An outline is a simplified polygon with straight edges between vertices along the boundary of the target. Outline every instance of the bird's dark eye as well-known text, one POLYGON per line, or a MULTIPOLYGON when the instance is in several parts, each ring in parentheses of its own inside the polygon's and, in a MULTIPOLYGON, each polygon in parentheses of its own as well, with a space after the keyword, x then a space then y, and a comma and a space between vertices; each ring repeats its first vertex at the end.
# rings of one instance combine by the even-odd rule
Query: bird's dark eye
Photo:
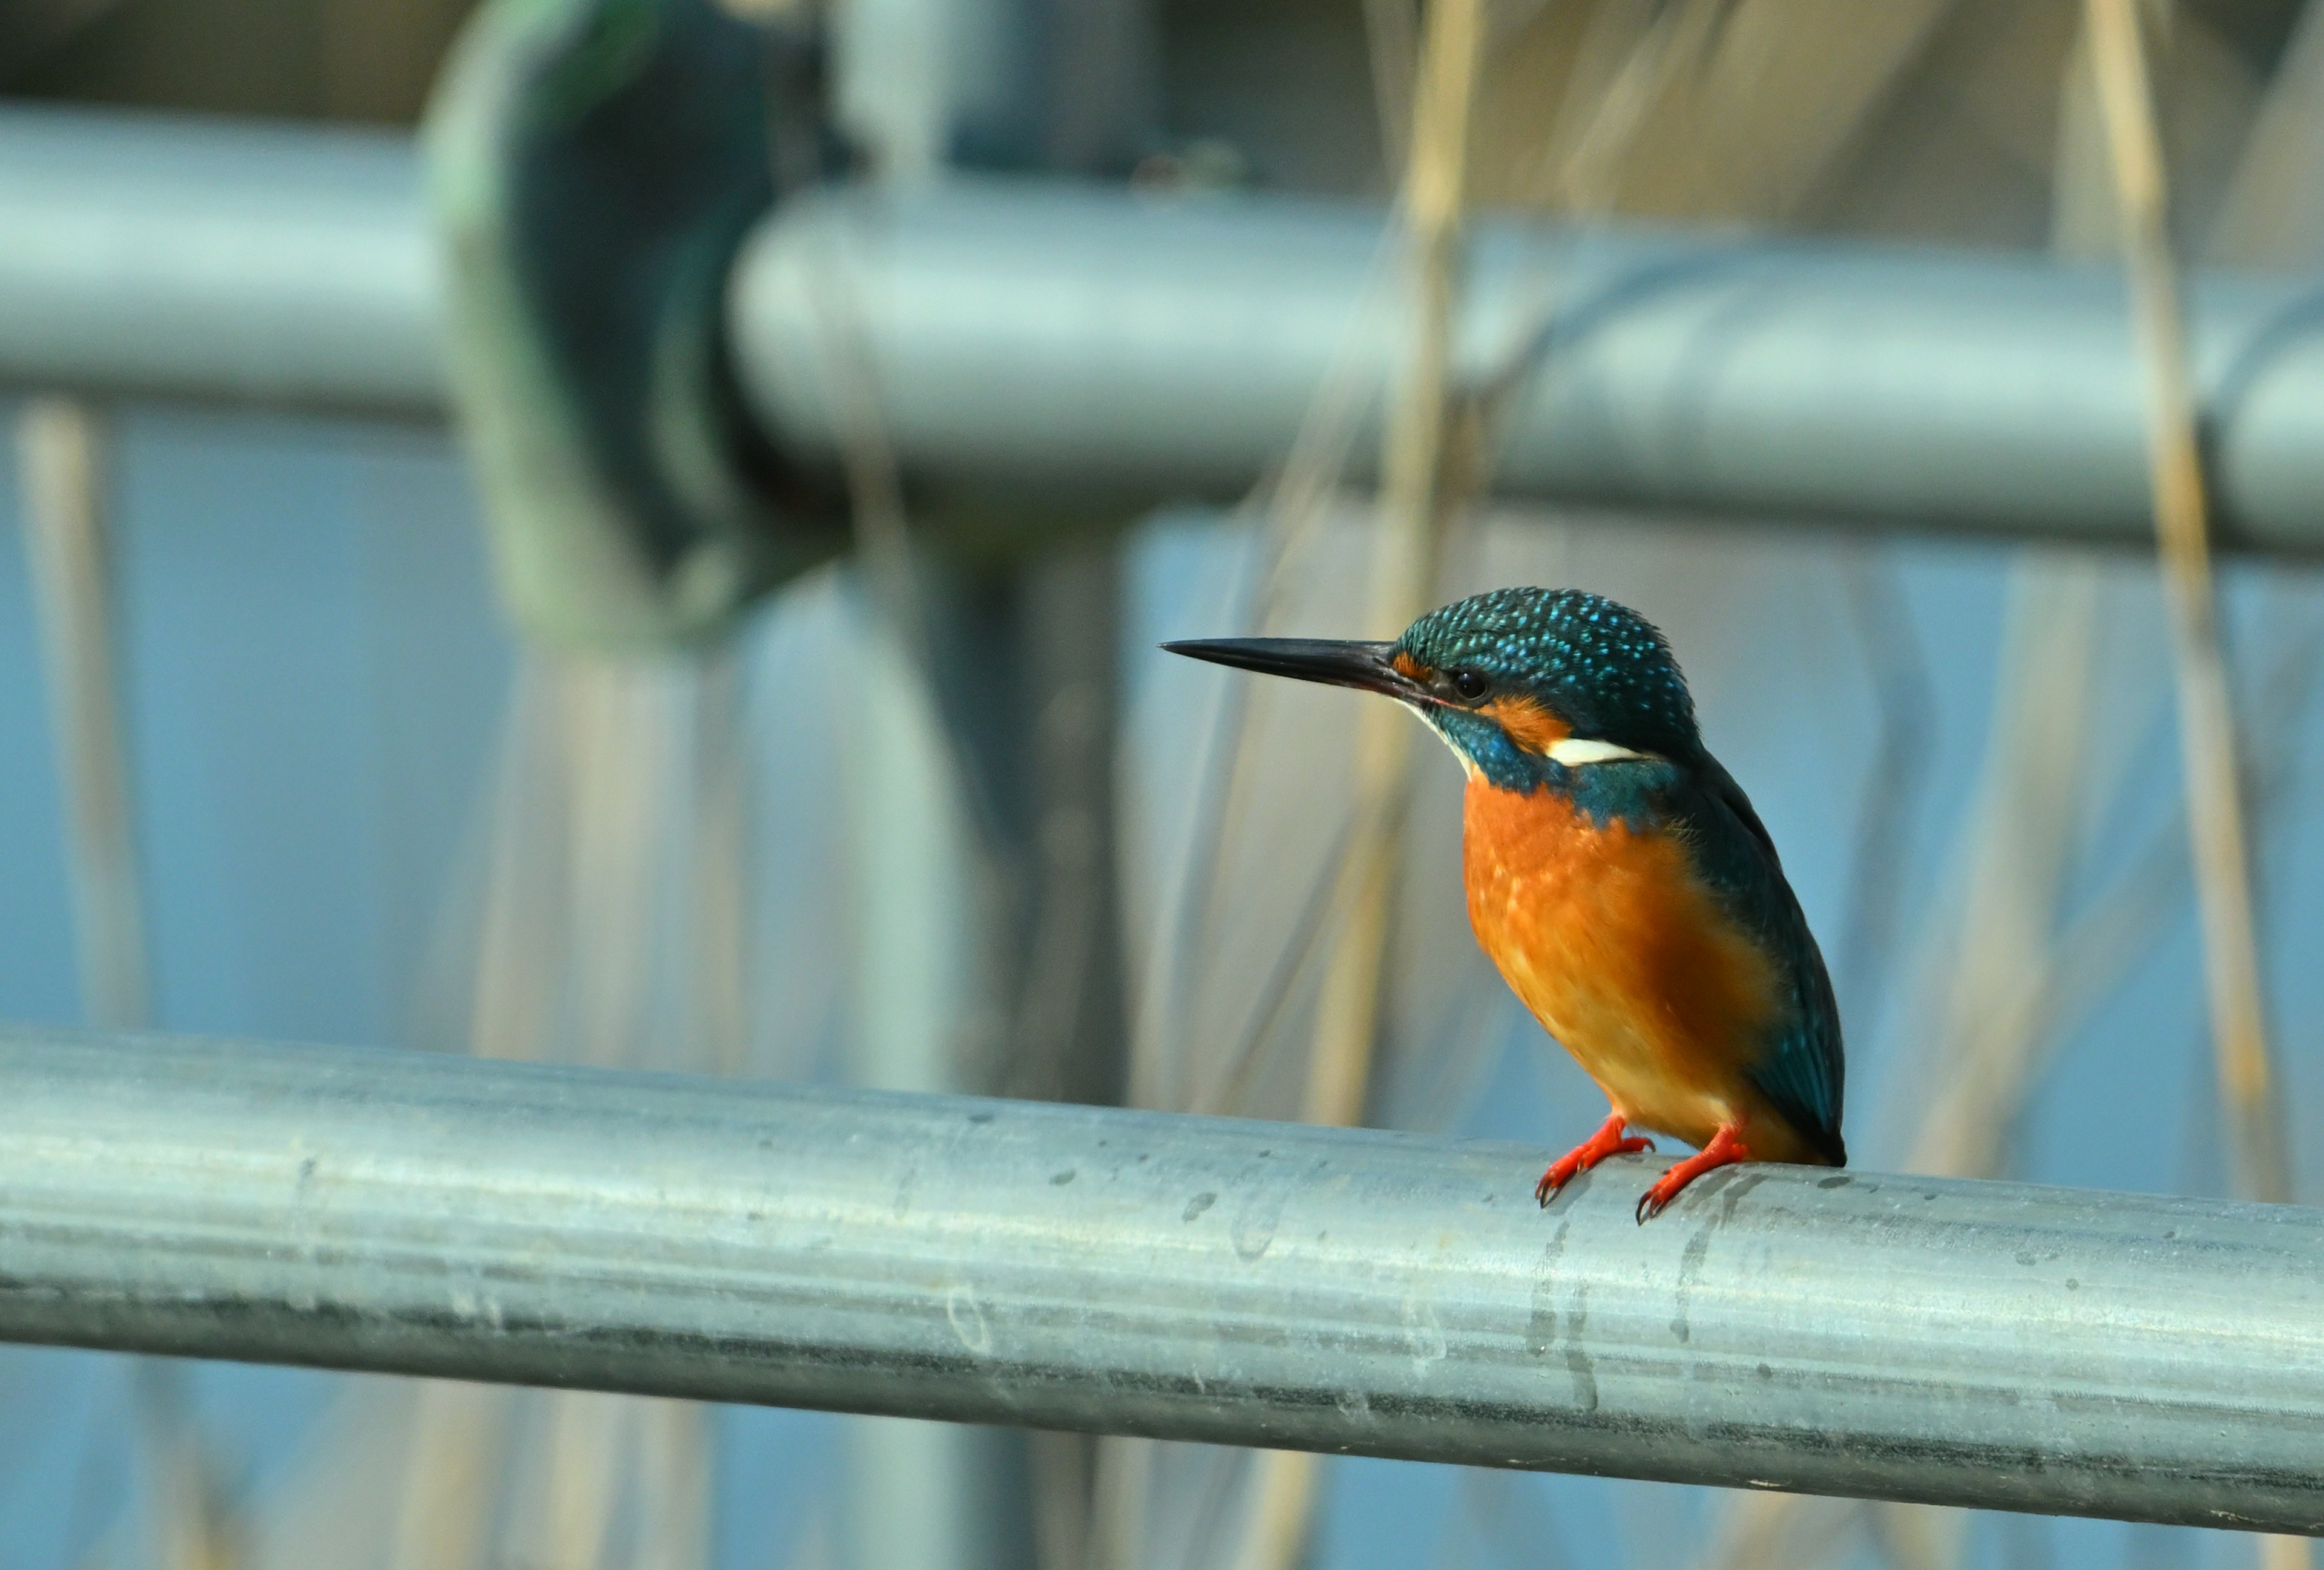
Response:
POLYGON ((1464 701, 1474 702, 1483 697, 1489 689, 1489 684, 1485 677, 1473 670, 1459 669, 1449 673, 1449 679, 1455 693, 1464 701))

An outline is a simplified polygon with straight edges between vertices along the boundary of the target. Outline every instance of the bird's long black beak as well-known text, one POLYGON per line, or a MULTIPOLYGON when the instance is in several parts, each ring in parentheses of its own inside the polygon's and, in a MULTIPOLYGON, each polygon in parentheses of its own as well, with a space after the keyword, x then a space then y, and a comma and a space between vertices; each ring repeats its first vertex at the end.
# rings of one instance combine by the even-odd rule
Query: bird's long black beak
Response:
POLYGON ((1181 641, 1164 644, 1165 651, 1204 660, 1263 673, 1380 693, 1415 703, 1429 701, 1428 691, 1397 670, 1391 662, 1394 643, 1278 638, 1181 641))

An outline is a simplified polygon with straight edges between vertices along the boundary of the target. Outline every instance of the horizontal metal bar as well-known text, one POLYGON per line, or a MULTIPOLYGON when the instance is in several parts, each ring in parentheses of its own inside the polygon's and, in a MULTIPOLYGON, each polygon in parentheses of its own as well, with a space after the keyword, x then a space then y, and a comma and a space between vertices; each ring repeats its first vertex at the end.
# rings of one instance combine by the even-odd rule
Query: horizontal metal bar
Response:
POLYGON ((410 138, 398 134, 15 106, 0 109, 0 382, 41 388, 228 400, 296 408, 436 416, 444 403, 440 272, 421 203, 410 138))
POLYGON ((1618 1159, 1543 1212, 1529 1196, 1541 1151, 1504 1144, 1046 1105, 644 1076, 400 1053, 16 1032, 0 1035, 0 1335, 15 1340, 2298 1532, 2324 1528, 2324 1211, 1765 1166, 1712 1175, 1644 1228, 1630 1213, 1656 1161, 1618 1159))
MULTIPOLYGON (((2150 533, 2138 370, 2118 276, 2030 258, 1840 244, 1593 233, 1492 220, 1477 225, 1461 366, 1472 384, 1507 386, 1499 487, 1508 495, 1732 514, 2144 541, 2150 533)), ((834 464, 844 400, 826 372, 835 348, 868 347, 889 439, 908 469, 926 481, 1101 490, 1140 498, 1238 493, 1288 451, 1318 387, 1334 376, 1359 415, 1351 473, 1363 475, 1379 396, 1407 339, 1384 276, 1379 210, 1271 196, 1162 199, 1052 183, 842 192, 792 202, 766 219, 733 279, 735 356, 763 425, 795 456, 834 464)), ((392 139, 14 109, 0 112, 0 382, 423 412, 441 406, 439 287, 409 145, 392 139)), ((2278 551, 2324 550, 2324 283, 2208 276, 2191 289, 2192 341, 2225 540, 2278 551)))
MULTIPOLYGON (((1475 226, 1461 368, 1472 387, 1508 386, 1496 485, 1504 494, 1736 514, 2148 540, 2151 537, 2141 381, 2118 274, 2027 258, 1855 245, 1574 231, 1502 221, 1475 226)), ((795 449, 832 460, 840 420, 825 372, 833 344, 868 344, 892 441, 916 466, 945 476, 1231 492, 1280 460, 1334 365, 1360 411, 1351 472, 1365 474, 1381 396, 1411 336, 1377 282, 1382 236, 1377 211, 1278 198, 1151 200, 1125 192, 991 185, 892 195, 854 190, 793 203, 763 225, 735 280, 739 357, 765 422, 795 449), (857 319, 833 330, 834 300, 857 319)), ((2324 547, 2324 285, 2210 276, 2192 289, 2192 340, 2225 534, 2236 543, 2286 550, 2324 547)))

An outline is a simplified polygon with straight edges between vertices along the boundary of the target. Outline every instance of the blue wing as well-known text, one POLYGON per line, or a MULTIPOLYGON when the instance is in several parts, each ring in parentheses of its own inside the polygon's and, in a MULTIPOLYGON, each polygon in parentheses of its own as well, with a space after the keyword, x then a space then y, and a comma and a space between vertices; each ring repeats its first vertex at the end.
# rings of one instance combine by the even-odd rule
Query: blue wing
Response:
POLYGON ((1838 1008, 1822 956, 1784 874, 1771 837, 1738 784, 1707 753, 1692 771, 1695 789, 1673 803, 1686 826, 1701 871, 1729 908, 1777 962, 1789 1008, 1775 1025, 1764 1056, 1748 1077, 1791 1125, 1837 1166, 1846 1164, 1840 1129, 1844 1086, 1844 1051, 1838 1008))

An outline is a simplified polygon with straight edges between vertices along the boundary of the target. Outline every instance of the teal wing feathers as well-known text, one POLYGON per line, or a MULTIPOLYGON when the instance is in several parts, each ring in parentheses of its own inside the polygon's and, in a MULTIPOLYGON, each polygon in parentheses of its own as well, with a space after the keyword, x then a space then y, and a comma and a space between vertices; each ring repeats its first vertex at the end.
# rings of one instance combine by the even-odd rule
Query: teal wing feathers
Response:
POLYGON ((1844 1050, 1838 1007, 1822 956, 1781 866, 1773 841, 1744 792, 1725 770, 1706 754, 1692 772, 1696 788, 1674 802, 1691 843, 1699 873, 1775 963, 1787 1008, 1773 1025, 1762 1058, 1749 1073, 1754 1085, 1807 1141, 1838 1166, 1847 1159, 1840 1131, 1844 1088, 1844 1050))

